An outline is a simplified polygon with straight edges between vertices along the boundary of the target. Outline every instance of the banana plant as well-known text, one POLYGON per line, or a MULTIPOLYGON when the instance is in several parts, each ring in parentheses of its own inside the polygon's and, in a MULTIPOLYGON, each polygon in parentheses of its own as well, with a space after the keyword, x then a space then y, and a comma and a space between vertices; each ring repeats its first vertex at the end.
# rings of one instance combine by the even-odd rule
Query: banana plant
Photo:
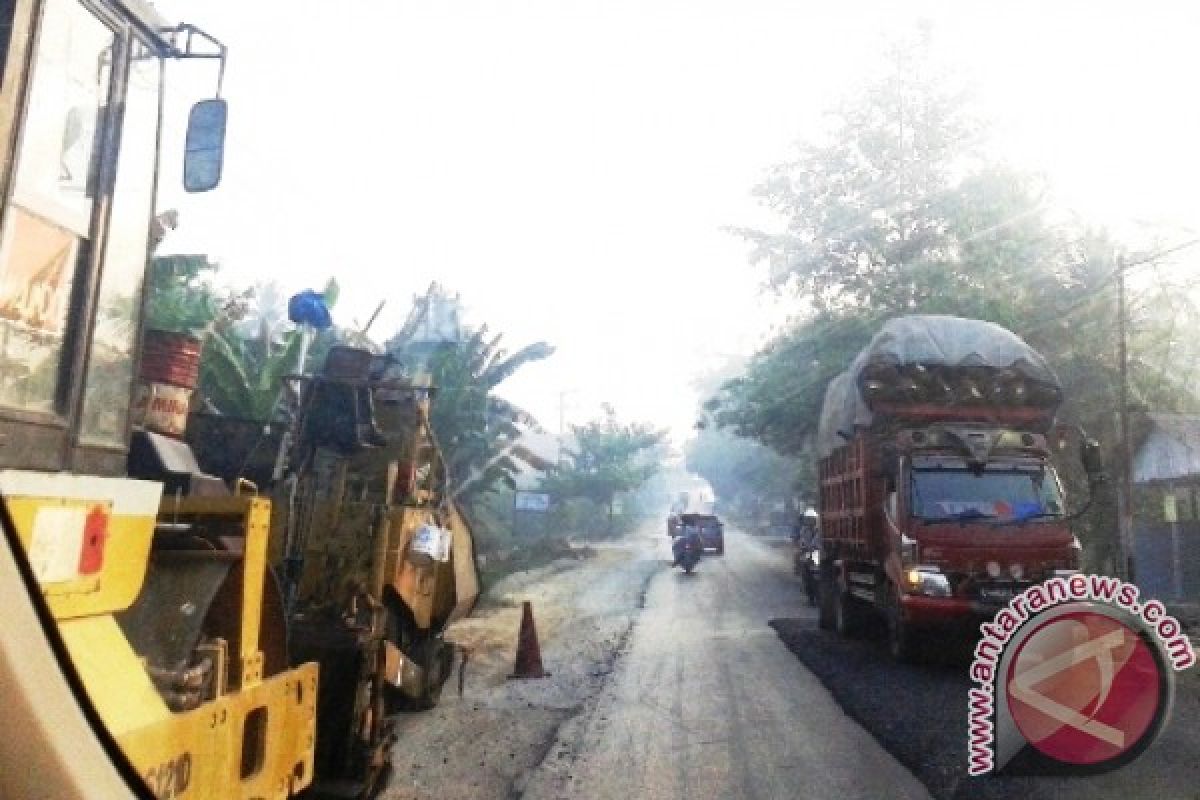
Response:
MULTIPOLYGON (((272 422, 286 375, 297 372, 299 358, 303 345, 303 332, 296 328, 282 330, 283 325, 275 316, 275 309, 266 307, 257 310, 252 307, 240 326, 228 325, 211 330, 206 340, 201 367, 200 388, 207 404, 220 413, 233 417, 267 423, 272 422)), ((338 294, 338 284, 331 278, 323 293, 327 306, 332 306, 338 294)))
POLYGON ((417 296, 406 322, 385 346, 412 373, 426 373, 436 388, 430 419, 442 447, 453 483, 459 487, 459 495, 468 500, 501 484, 512 486, 521 465, 537 459, 520 445, 524 431, 539 429, 536 420, 528 413, 493 392, 524 365, 550 357, 555 349, 545 342, 536 342, 511 353, 501 346, 503 335, 491 334, 487 325, 474 328, 457 323, 457 297, 450 296, 435 282, 423 296, 417 296), (439 329, 438 337, 429 336, 430 329, 439 329))

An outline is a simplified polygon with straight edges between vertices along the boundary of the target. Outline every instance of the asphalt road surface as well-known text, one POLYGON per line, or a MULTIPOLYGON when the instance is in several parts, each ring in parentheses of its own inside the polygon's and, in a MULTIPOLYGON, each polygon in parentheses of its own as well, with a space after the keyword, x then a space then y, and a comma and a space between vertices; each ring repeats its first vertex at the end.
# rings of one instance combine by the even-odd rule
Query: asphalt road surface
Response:
MULTIPOLYGON (((527 798, 747 798, 928 798, 925 787, 843 711, 822 683, 791 654, 767 621, 796 615, 804 607, 799 582, 791 575, 787 549, 730 531, 724 556, 706 556, 691 577, 664 565, 648 582, 644 609, 636 618, 621 657, 600 692, 560 728, 550 756, 521 780, 514 794, 527 798)), ((666 537, 660 537, 661 558, 669 558, 666 537)))
POLYGON ((1200 798, 1200 741, 1195 737, 1200 716, 1200 687, 1192 670, 1178 676, 1171 719, 1161 737, 1135 761, 1119 769, 1096 775, 1079 775, 1039 762, 1028 747, 1002 774, 973 778, 966 775, 967 747, 966 737, 969 648, 965 642, 938 641, 921 665, 896 665, 887 653, 881 635, 849 641, 818 629, 810 615, 773 620, 772 625, 793 651, 827 685, 846 712, 864 725, 883 745, 918 776, 939 800, 1127 800, 1144 797, 1179 800, 1200 798))
POLYGON ((933 664, 894 665, 878 639, 844 640, 816 628, 815 612, 805 605, 786 545, 729 532, 725 557, 705 556, 693 577, 670 568, 668 541, 656 526, 596 549, 590 557, 513 575, 490 588, 479 611, 452 627, 451 637, 474 652, 463 697, 450 690, 432 712, 400 715, 392 782, 382 800, 479 800, 509 798, 937 798, 941 800, 1131 800, 1142 797, 1200 799, 1200 670, 1180 675, 1171 723, 1159 741, 1138 760, 1115 772, 1085 777, 1021 770, 974 780, 965 776, 967 654, 940 641, 933 664), (509 681, 520 605, 526 599, 535 605, 548 677, 539 680, 509 681))

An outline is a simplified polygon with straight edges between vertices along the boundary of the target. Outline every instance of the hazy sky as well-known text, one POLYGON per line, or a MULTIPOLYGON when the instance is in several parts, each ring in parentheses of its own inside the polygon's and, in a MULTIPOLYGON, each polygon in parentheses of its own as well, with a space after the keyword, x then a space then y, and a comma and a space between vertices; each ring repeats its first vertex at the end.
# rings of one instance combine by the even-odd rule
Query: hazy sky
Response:
POLYGON ((609 399, 623 416, 673 426, 680 441, 694 417, 693 377, 731 354, 750 352, 789 307, 758 293, 761 273, 746 261, 747 248, 721 226, 771 223, 748 193, 767 167, 789 156, 792 143, 820 128, 822 110, 874 69, 889 31, 911 31, 918 17, 930 21, 936 49, 976 84, 981 108, 997 121, 997 145, 1013 162, 1049 173, 1062 203, 1138 239, 1151 221, 1172 241, 1200 231, 1200 207, 1191 195, 1200 182, 1200 95, 1193 81, 1200 15, 1184 6, 1124 3, 923 3, 843 2, 587 0, 431 2, 172 2, 156 3, 165 14, 206 27, 231 47, 225 87, 231 114, 225 182, 211 195, 183 199, 167 179, 159 206, 181 208, 184 224, 168 241, 169 249, 213 252, 231 281, 276 279, 289 290, 320 286, 332 274, 343 286, 337 321, 365 320, 380 298, 389 301, 372 332, 384 338, 402 319, 412 295, 435 280, 462 294, 471 321, 505 332, 512 348, 543 338, 559 347, 555 356, 518 374, 502 391, 556 430, 563 396, 568 423, 584 421, 609 399))

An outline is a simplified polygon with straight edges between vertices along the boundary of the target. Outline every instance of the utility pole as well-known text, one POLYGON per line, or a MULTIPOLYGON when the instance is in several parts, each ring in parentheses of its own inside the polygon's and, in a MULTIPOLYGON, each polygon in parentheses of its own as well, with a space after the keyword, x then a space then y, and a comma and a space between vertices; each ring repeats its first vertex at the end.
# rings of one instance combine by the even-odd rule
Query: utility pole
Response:
POLYGON ((1133 525, 1132 452, 1128 402, 1128 370, 1126 297, 1125 282, 1126 260, 1123 254, 1118 254, 1116 261, 1117 317, 1117 347, 1119 378, 1118 422, 1119 432, 1119 448, 1118 525, 1119 555, 1118 574, 1124 581, 1135 581, 1133 551, 1133 525))
POLYGON ((566 431, 565 412, 568 395, 578 394, 579 389, 576 387, 560 390, 558 394, 558 401, 559 419, 557 443, 557 466, 562 467, 564 463, 564 440, 566 431))

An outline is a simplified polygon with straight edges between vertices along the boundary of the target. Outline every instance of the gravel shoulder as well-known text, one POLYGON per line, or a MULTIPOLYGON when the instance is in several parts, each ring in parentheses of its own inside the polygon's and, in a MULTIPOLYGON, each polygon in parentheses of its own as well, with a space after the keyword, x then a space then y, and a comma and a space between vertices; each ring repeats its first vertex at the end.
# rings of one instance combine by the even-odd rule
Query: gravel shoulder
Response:
POLYGON ((507 576, 486 591, 473 615, 451 626, 446 637, 470 650, 463 696, 459 697, 455 677, 448 682, 439 706, 429 712, 402 714, 397 721, 398 741, 393 750, 393 774, 382 800, 421 798, 505 798, 520 795, 526 774, 549 757, 560 727, 580 711, 588 699, 600 690, 627 638, 651 575, 664 568, 656 537, 647 530, 612 543, 591 545, 595 553, 585 560, 563 559, 543 567, 507 576), (531 601, 545 668, 552 674, 541 680, 510 680, 523 601, 531 601))

